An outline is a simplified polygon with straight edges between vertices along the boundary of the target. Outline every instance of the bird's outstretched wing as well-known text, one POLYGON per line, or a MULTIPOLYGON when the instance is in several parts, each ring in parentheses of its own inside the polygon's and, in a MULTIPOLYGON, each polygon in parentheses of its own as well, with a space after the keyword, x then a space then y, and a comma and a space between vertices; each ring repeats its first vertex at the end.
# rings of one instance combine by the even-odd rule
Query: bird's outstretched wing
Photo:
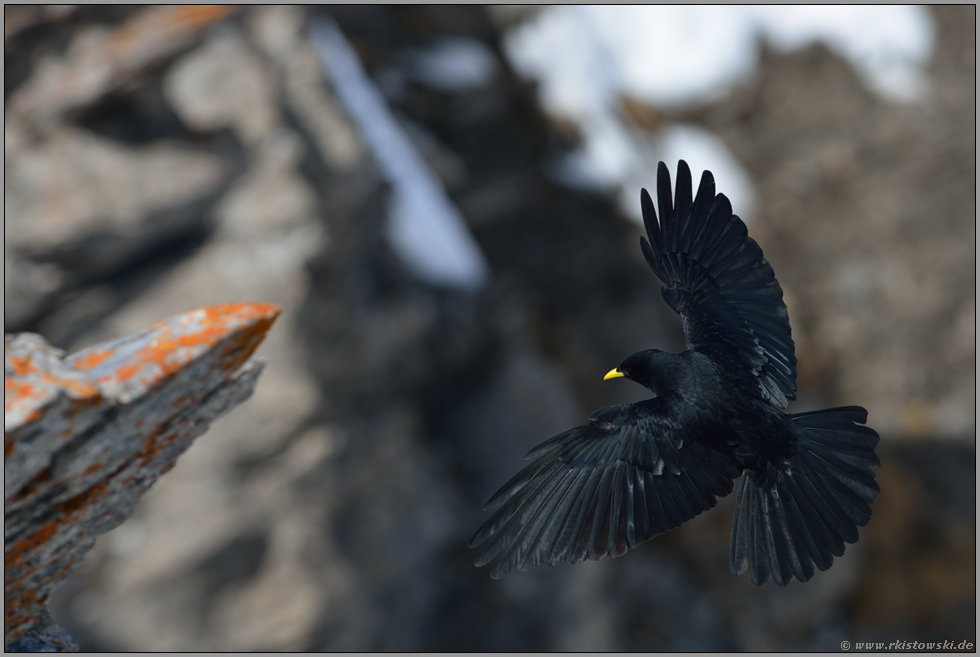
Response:
POLYGON ((590 416, 590 423, 561 434, 532 449, 525 458, 535 460, 503 486, 485 506, 498 509, 470 540, 470 547, 484 546, 475 563, 479 567, 501 557, 490 575, 497 580, 515 567, 525 571, 542 564, 575 563, 604 556, 621 556, 630 548, 674 528, 715 505, 717 497, 728 495, 741 471, 737 461, 723 445, 716 449, 687 436, 658 410, 660 399, 598 409, 590 416))
POLYGON ((788 400, 795 399, 797 371, 793 340, 781 289, 758 244, 749 236, 742 220, 733 214, 730 202, 723 194, 715 194, 714 176, 708 171, 703 172, 696 198, 692 198, 692 180, 688 165, 683 160, 678 163, 676 195, 672 203, 669 172, 663 162, 659 163, 657 183, 659 218, 647 190, 641 191, 641 205, 649 242, 641 236, 641 246, 648 263, 664 284, 662 291, 665 300, 683 319, 687 348, 728 362, 757 377, 762 397, 778 408, 785 408, 788 400))

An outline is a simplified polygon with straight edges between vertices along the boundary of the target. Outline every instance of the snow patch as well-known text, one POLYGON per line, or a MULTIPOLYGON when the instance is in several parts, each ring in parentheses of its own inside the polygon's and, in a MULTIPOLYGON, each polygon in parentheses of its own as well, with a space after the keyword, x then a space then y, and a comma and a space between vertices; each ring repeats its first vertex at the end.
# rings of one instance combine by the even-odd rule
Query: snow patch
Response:
POLYGON ((889 100, 904 102, 920 99, 929 91, 924 69, 932 50, 935 30, 925 8, 912 6, 558 6, 540 10, 532 19, 511 29, 502 39, 505 54, 519 73, 538 82, 541 103, 547 113, 574 121, 584 134, 580 148, 549 167, 550 174, 565 184, 586 189, 618 190, 624 212, 639 219, 638 187, 654 187, 657 160, 665 160, 674 172, 677 159, 687 159, 696 178, 704 167, 715 173, 718 190, 728 195, 736 212, 750 219, 755 195, 749 177, 718 137, 693 126, 667 126, 651 136, 622 114, 621 98, 632 97, 661 108, 675 108, 712 101, 753 74, 757 65, 758 41, 763 38, 777 50, 790 51, 820 40, 851 63, 871 89, 889 100))
POLYGON ((388 236, 393 247, 419 277, 433 284, 464 289, 476 289, 484 285, 489 277, 489 270, 484 257, 459 211, 446 194, 440 181, 417 151, 390 111, 381 93, 364 72, 356 55, 334 22, 321 19, 312 28, 311 39, 332 81, 339 99, 358 127, 363 139, 393 191, 389 215, 388 236))

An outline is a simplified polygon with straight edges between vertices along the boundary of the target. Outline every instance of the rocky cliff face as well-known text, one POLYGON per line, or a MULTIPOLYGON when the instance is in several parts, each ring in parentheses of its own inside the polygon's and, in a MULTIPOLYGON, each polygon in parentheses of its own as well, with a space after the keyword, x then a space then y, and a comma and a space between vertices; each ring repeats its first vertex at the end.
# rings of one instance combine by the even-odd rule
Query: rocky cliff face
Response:
POLYGON ((716 132, 754 178, 758 208, 750 227, 785 290, 800 362, 801 395, 795 409, 853 403, 865 405, 882 437, 881 496, 859 542, 829 571, 803 586, 755 588, 727 572, 731 501, 619 559, 515 573, 496 583, 474 566, 465 542, 484 517, 481 507, 535 443, 578 423, 600 405, 636 400, 643 391, 601 382, 601 374, 640 348, 682 349, 682 331, 637 248, 639 229, 604 195, 564 188, 549 177, 547 163, 576 144, 576 127, 540 111, 532 86, 513 75, 499 47, 501 31, 521 16, 475 8, 329 8, 403 128, 460 211, 493 272, 489 284, 478 293, 434 287, 416 278, 386 237, 390 189, 335 94, 306 35, 320 9, 257 7, 185 20, 140 9, 86 9, 35 15, 6 40, 7 108, 41 102, 51 112, 9 111, 6 118, 5 330, 35 330, 68 351, 144 328, 164 316, 207 304, 262 299, 284 309, 262 352, 270 362, 252 400, 219 423, 145 496, 128 521, 102 539, 53 599, 52 616, 89 650, 834 650, 843 640, 974 637, 974 399, 975 82, 972 8, 937 9, 931 95, 919 105, 893 105, 867 92, 848 64, 821 46, 785 55, 764 52, 757 76, 721 100, 679 113, 633 107, 662 121, 690 121, 716 132), (446 36, 474 42, 493 55, 494 74, 466 92, 432 86, 418 71, 419 53, 446 36), (42 75, 86 76, 79 62, 104 61, 116 41, 155 24, 170 37, 136 39, 96 85, 67 99, 41 80, 42 75))

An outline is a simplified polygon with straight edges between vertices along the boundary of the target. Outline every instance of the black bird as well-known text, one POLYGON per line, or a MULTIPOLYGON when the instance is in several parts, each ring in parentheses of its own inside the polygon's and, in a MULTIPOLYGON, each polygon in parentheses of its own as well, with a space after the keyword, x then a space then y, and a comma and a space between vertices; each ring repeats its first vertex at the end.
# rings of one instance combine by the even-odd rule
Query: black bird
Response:
POLYGON ((696 198, 692 198, 692 178, 686 162, 679 161, 674 203, 671 199, 670 175, 663 162, 659 163, 657 185, 660 220, 646 189, 640 195, 648 241, 641 237, 643 256, 663 283, 662 296, 683 320, 687 349, 678 355, 650 349, 631 355, 604 378, 625 377, 648 388, 654 397, 637 403, 605 407, 591 413, 588 424, 571 429, 535 447, 525 457, 534 461, 504 485, 485 505, 496 510, 469 542, 470 547, 483 547, 475 563, 479 567, 499 558, 490 576, 498 579, 513 569, 620 556, 637 545, 674 528, 715 505, 717 497, 728 495, 741 474, 730 543, 730 569, 735 576, 749 570, 751 581, 759 586, 771 577, 777 585, 812 579, 816 569, 826 570, 871 518, 871 506, 881 491, 875 480, 877 432, 865 426, 867 411, 858 405, 790 415, 781 412, 796 395, 796 361, 786 305, 771 267, 724 195, 716 194, 713 175, 704 171, 696 198))

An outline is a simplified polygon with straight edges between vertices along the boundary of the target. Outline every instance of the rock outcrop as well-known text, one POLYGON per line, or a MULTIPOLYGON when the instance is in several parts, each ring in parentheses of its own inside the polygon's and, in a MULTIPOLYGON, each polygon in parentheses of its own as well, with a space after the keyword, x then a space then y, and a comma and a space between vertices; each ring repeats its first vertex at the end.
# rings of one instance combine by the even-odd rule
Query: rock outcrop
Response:
POLYGON ((90 347, 66 358, 37 334, 5 335, 4 364, 5 399, 4 416, 4 647, 11 650, 68 649, 73 645, 67 633, 53 622, 45 606, 52 590, 82 561, 99 536, 126 520, 138 500, 214 420, 250 397, 264 362, 251 356, 280 311, 272 304, 238 304, 201 308, 162 321, 140 333, 90 347))

